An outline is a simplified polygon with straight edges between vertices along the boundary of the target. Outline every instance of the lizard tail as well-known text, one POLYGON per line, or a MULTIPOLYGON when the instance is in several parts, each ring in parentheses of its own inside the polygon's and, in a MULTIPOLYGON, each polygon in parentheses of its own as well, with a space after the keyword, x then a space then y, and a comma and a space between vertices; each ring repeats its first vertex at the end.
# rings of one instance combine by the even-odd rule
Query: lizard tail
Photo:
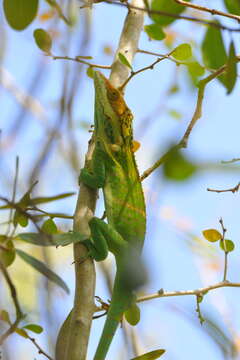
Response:
POLYGON ((124 287, 118 271, 117 270, 116 278, 114 284, 113 293, 110 306, 108 311, 107 318, 103 330, 94 358, 94 360, 105 360, 109 348, 118 326, 122 318, 124 312, 128 309, 132 296, 132 292, 124 287))

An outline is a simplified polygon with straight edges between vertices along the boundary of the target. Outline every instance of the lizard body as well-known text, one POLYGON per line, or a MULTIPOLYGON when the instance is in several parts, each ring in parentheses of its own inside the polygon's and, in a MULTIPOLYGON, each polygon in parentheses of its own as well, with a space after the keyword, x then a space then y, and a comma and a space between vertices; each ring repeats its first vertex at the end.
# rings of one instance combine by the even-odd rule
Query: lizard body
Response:
POLYGON ((102 188, 103 192, 107 222, 95 217, 90 220, 89 225, 91 232, 91 239, 84 241, 89 250, 90 255, 97 261, 105 259, 109 251, 114 254, 117 268, 112 297, 105 325, 93 360, 105 360, 106 356, 114 335, 125 311, 129 309, 135 301, 134 289, 143 282, 143 275, 140 257, 145 236, 146 224, 145 201, 134 154, 134 145, 132 133, 132 123, 133 117, 125 102, 121 93, 111 85, 109 81, 99 72, 94 72, 95 98, 95 113, 93 138, 95 143, 95 147, 92 159, 80 172, 80 181, 92 188, 102 188))

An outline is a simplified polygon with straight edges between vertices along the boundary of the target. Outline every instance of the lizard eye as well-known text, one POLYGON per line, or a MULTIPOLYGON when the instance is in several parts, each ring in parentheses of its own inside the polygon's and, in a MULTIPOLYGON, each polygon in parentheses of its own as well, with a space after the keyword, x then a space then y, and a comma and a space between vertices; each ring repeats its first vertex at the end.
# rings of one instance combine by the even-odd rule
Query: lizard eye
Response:
POLYGON ((110 101, 116 101, 119 97, 119 92, 117 90, 113 90, 108 92, 108 97, 110 101))

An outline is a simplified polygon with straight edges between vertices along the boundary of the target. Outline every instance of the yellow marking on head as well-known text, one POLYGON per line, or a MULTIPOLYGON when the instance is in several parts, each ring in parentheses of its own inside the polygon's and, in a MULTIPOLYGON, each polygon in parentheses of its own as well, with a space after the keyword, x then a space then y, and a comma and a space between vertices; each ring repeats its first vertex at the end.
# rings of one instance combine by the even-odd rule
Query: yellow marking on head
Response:
POLYGON ((131 148, 132 152, 136 152, 140 147, 141 145, 138 141, 134 140, 133 139, 132 146, 132 150, 131 148))

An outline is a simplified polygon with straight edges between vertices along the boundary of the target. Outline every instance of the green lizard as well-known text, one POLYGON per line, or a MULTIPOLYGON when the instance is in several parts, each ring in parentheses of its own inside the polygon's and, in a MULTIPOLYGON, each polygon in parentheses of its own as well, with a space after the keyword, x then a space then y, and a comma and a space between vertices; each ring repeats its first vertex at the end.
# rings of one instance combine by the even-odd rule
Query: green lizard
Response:
POLYGON ((100 261, 106 258, 109 249, 114 255, 117 269, 111 302, 107 317, 94 360, 104 360, 116 330, 122 318, 124 312, 130 307, 134 300, 133 290, 142 279, 135 274, 141 272, 141 268, 137 269, 138 259, 140 255, 145 237, 146 223, 146 218, 144 197, 134 154, 134 145, 132 133, 132 123, 133 117, 125 102, 121 93, 111 85, 109 81, 99 72, 95 72, 94 78, 95 92, 95 106, 94 139, 96 145, 91 163, 81 171, 80 180, 87 185, 94 188, 102 188, 104 197, 106 215, 108 224, 102 220, 94 217, 89 223, 91 231, 92 241, 88 246, 94 259, 100 261), (134 273, 131 278, 131 269, 134 273), (133 262, 136 267, 132 266, 133 262))
MULTIPOLYGON (((144 197, 134 154, 134 144, 132 136, 132 123, 133 117, 125 102, 121 93, 111 85, 109 81, 99 72, 94 72, 95 104, 94 136, 95 147, 92 159, 81 172, 79 181, 93 188, 102 188, 104 197, 106 215, 108 223, 98 218, 94 217, 90 220, 89 225, 91 232, 91 239, 85 241, 91 256, 97 261, 105 260, 109 250, 114 254, 117 268, 112 297, 105 324, 95 355, 93 360, 104 360, 106 356, 114 335, 124 313, 134 304, 135 298, 133 291, 143 280, 140 256, 145 236, 146 218, 144 197)), ((62 354, 61 343, 65 337, 64 330, 65 324, 62 328, 57 346, 57 353, 62 354)))

